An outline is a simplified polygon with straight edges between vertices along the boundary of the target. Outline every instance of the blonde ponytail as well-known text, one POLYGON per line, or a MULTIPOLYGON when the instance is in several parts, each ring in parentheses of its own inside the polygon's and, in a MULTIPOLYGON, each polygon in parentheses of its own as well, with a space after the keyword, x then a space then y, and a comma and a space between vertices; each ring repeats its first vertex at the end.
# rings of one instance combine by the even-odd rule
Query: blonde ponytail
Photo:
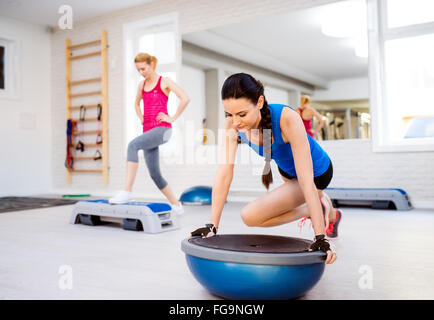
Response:
POLYGON ((137 54, 134 60, 135 63, 145 62, 148 64, 152 64, 150 63, 154 62, 154 68, 156 68, 158 60, 155 56, 150 55, 146 53, 140 53, 138 54, 137 54))
POLYGON ((311 101, 310 97, 307 95, 302 95, 300 98, 300 106, 303 107, 306 103, 310 103, 311 101))

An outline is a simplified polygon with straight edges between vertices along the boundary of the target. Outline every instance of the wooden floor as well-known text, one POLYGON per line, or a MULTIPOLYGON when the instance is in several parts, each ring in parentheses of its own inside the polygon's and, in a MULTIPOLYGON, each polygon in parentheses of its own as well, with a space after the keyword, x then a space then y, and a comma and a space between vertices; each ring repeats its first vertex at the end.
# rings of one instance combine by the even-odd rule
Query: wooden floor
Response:
MULTIPOLYGON (((180 244, 190 231, 209 221, 210 206, 199 207, 189 206, 181 220, 181 229, 158 234, 146 234, 142 232, 126 231, 115 224, 95 227, 69 224, 72 205, 48 208, 14 212, 0 214, 0 299, 195 299, 220 299, 205 290, 194 278, 187 267, 180 244), (65 269, 72 275, 71 289, 65 288, 65 269)), ((434 211, 413 210, 408 212, 386 211, 355 208, 345 208, 339 238, 333 241, 337 250, 338 259, 335 264, 326 266, 325 273, 317 285, 301 299, 434 299, 434 211), (371 279, 372 288, 366 279, 371 279)), ((295 223, 266 229, 260 228, 250 228, 243 225, 239 213, 244 203, 228 202, 225 207, 220 228, 220 233, 255 233, 294 236, 311 239, 313 234, 308 222, 301 233, 295 223)))

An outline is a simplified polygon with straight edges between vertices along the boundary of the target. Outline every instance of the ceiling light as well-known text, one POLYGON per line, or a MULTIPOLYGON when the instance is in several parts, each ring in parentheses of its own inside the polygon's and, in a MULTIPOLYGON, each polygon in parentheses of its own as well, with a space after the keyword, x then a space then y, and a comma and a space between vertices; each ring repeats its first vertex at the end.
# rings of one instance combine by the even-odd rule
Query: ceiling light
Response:
POLYGON ((342 1, 326 6, 323 15, 322 14, 321 30, 324 35, 337 38, 349 38, 353 39, 355 50, 355 54, 360 57, 367 57, 368 53, 367 42, 367 26, 366 5, 365 0, 348 0, 346 1, 342 1))

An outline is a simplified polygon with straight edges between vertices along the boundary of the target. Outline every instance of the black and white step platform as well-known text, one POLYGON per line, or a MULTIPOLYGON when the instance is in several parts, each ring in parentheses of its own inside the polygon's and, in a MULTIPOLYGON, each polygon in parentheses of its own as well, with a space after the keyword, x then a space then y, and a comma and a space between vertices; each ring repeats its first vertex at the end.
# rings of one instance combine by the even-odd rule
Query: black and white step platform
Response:
POLYGON ((370 206, 374 209, 394 209, 402 211, 411 210, 412 206, 407 194, 404 190, 400 189, 376 188, 328 188, 324 190, 333 202, 334 207, 338 207, 341 205, 370 206))
POLYGON ((178 218, 172 213, 172 209, 170 205, 166 203, 138 202, 131 202, 124 204, 111 205, 107 200, 87 200, 77 202, 74 206, 70 221, 71 224, 99 225, 105 222, 118 222, 122 223, 122 228, 126 230, 144 231, 146 233, 158 233, 178 229, 179 227, 178 218))

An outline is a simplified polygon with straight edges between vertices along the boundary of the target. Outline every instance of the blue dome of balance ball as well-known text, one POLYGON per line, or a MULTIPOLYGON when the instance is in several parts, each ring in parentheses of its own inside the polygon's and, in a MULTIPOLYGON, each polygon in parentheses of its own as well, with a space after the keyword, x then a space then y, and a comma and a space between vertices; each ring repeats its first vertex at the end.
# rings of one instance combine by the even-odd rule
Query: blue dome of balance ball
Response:
POLYGON ((180 198, 180 200, 182 204, 193 205, 207 205, 211 204, 212 194, 212 187, 204 186, 197 186, 190 188, 183 192, 180 198))
POLYGON ((183 240, 181 247, 185 254, 188 266, 196 280, 209 291, 218 296, 229 299, 292 299, 302 296, 315 286, 322 276, 325 266, 326 253, 319 251, 311 252, 307 251, 312 242, 305 239, 265 235, 230 234, 226 235, 218 235, 208 238, 195 237, 183 240))

